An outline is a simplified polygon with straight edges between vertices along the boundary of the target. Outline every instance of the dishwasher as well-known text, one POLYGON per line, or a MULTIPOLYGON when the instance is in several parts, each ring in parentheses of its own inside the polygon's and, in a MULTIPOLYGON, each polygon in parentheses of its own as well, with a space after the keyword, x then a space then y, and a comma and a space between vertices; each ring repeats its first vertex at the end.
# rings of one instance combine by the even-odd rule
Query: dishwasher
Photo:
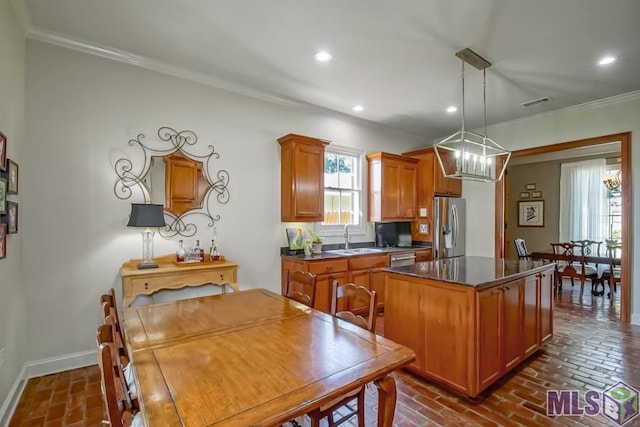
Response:
POLYGON ((416 264, 415 263, 416 256, 414 251, 409 252, 405 252, 395 253, 390 255, 390 266, 391 268, 416 264))

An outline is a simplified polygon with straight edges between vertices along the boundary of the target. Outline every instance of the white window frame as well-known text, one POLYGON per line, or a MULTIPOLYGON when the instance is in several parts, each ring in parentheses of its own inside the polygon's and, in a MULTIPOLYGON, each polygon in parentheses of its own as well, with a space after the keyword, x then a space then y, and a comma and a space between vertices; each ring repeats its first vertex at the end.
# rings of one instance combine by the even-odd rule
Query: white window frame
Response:
MULTIPOLYGON (((366 221, 364 217, 365 193, 363 188, 364 168, 364 160, 365 150, 331 144, 325 149, 325 154, 332 154, 355 157, 359 173, 356 178, 357 190, 360 194, 359 201, 359 211, 358 224, 349 224, 349 236, 366 234, 366 221)), ((342 237, 344 232, 344 225, 324 225, 321 221, 316 224, 316 232, 324 237, 338 236, 342 237)), ((324 198, 327 187, 325 186, 323 192, 323 198, 324 198)), ((324 172, 324 164, 323 169, 324 172)))

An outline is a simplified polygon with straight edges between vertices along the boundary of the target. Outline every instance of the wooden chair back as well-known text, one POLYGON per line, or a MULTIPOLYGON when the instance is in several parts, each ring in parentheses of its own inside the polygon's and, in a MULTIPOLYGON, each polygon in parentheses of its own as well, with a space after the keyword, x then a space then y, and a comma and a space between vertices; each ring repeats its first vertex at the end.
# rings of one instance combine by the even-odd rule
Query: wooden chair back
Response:
POLYGON ((375 291, 371 291, 363 286, 359 286, 350 283, 339 285, 337 281, 333 281, 333 286, 331 308, 331 314, 336 317, 344 320, 373 332, 375 331, 376 318, 377 314, 377 295, 375 291), (366 307, 366 312, 362 314, 356 314, 350 310, 352 307, 366 307))
POLYGON ((556 272, 565 277, 572 277, 581 278, 584 274, 586 263, 580 247, 574 243, 570 242, 563 242, 559 243, 551 243, 556 262, 556 272))
POLYGON ((609 268, 606 274, 606 279, 608 280, 610 291, 610 297, 616 292, 617 285, 621 282, 621 268, 618 261, 621 257, 622 243, 618 240, 612 240, 610 241, 606 241, 606 255, 609 259, 609 268))
POLYGON ((518 256, 519 259, 529 259, 530 254, 527 250, 526 245, 524 239, 520 238, 515 238, 514 241, 518 256))
POLYGON ((286 283, 285 296, 309 307, 313 308, 315 303, 316 287, 317 276, 311 273, 305 272, 299 270, 292 272, 286 269, 286 283))
POLYGON ((599 241, 595 241, 586 239, 584 240, 573 240, 570 242, 576 245, 576 250, 579 252, 577 253, 586 256, 594 256, 601 257, 601 246, 603 242, 599 241))
MULTIPOLYGON (((115 353, 110 342, 105 342, 98 345, 98 363, 101 374, 101 388, 104 402, 107 412, 109 423, 112 427, 127 427, 131 425, 133 418, 133 411, 121 380, 118 376, 112 354, 115 353)), ((101 335, 99 330, 98 335, 101 335)))

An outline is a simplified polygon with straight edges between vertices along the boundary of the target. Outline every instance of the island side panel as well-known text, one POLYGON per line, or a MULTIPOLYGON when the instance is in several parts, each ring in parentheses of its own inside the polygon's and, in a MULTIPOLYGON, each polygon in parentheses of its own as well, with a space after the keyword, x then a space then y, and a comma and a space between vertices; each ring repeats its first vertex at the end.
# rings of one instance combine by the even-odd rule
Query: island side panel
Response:
POLYGON ((474 300, 475 290, 470 287, 456 285, 405 275, 387 273, 386 280, 385 327, 385 336, 412 349, 416 354, 416 360, 409 368, 417 373, 468 395, 473 394, 472 386, 475 375, 475 354, 474 325, 475 307, 474 300))

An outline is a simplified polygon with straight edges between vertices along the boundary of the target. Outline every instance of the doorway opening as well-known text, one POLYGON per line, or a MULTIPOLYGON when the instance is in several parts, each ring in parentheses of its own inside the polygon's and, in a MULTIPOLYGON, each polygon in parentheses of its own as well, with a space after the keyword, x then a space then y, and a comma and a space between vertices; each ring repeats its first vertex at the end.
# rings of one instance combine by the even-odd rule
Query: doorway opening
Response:
MULTIPOLYGON (((519 158, 544 155, 582 148, 599 146, 603 147, 607 144, 618 143, 620 150, 620 159, 621 177, 623 182, 621 196, 622 204, 621 208, 622 216, 621 224, 622 236, 631 236, 632 225, 631 182, 631 132, 608 135, 592 138, 515 151, 511 155, 515 162, 519 158)), ((507 257, 509 245, 509 240, 520 236, 508 236, 506 228, 508 215, 507 191, 508 181, 504 179, 496 183, 495 210, 496 215, 495 232, 495 255, 498 259, 507 257)), ((620 296, 620 320, 624 323, 630 323, 631 303, 631 259, 630 254, 632 242, 630 238, 622 239, 622 246, 620 296)))

